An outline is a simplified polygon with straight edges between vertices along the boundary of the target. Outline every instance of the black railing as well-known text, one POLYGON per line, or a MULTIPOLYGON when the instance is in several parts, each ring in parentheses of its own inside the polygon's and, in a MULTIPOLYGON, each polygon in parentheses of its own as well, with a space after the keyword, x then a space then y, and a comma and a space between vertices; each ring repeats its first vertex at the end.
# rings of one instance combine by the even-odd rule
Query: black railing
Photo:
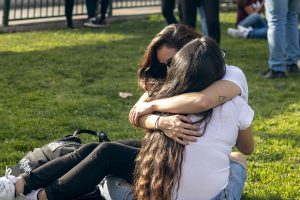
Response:
MULTIPOLYGON (((45 18, 60 17, 65 16, 65 1, 69 0, 4 0, 3 5, 3 26, 8 26, 10 21, 25 20, 45 18)), ((109 15, 112 15, 112 9, 132 8, 139 7, 159 6, 162 0, 113 0, 110 4, 109 11, 108 10, 109 15)), ((85 2, 87 0, 75 0, 74 4, 73 15, 86 15, 86 11, 85 2)))
MULTIPOLYGON (((3 26, 8 26, 10 21, 25 20, 45 18, 60 17, 65 16, 65 2, 70 0, 0 0, 0 3, 3 2, 3 20, 2 22, 3 26)), ((161 0, 111 0, 108 13, 111 17, 112 13, 112 10, 115 9, 129 8, 144 7, 161 6, 161 0)), ((73 15, 86 15, 85 1, 89 0, 75 0, 74 4, 73 15)), ((221 3, 229 4, 235 2, 235 0, 220 0, 221 3)), ((1 9, 2 4, 0 8, 1 9)))

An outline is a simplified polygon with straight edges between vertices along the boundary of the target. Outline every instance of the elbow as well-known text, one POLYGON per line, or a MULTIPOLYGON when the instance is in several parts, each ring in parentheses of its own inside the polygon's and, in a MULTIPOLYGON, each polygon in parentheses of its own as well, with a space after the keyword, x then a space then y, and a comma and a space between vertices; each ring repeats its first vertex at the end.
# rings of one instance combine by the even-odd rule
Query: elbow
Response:
POLYGON ((242 153, 245 155, 251 155, 254 151, 254 146, 253 146, 243 149, 242 153))
POLYGON ((242 153, 245 155, 251 155, 254 151, 254 144, 236 144, 237 149, 242 153))

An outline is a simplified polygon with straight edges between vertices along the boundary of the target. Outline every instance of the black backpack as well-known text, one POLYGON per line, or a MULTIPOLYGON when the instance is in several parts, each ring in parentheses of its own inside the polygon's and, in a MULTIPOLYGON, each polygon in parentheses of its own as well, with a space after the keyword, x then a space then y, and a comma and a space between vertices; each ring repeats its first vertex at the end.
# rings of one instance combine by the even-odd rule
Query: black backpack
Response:
POLYGON ((36 148, 25 155, 16 165, 12 167, 12 175, 16 176, 16 177, 23 173, 28 174, 32 170, 54 159, 62 156, 72 152, 77 149, 83 144, 81 140, 78 136, 84 133, 99 137, 99 142, 110 141, 108 138, 106 133, 102 131, 97 132, 92 130, 76 130, 72 135, 68 135, 61 139, 53 141, 50 143, 43 146, 39 148, 36 148))

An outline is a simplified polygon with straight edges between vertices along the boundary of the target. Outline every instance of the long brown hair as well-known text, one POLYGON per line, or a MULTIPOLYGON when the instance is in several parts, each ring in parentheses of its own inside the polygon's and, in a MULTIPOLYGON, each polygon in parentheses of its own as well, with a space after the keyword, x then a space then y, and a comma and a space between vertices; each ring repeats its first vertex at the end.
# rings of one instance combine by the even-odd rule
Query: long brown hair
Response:
POLYGON ((138 81, 139 85, 144 91, 148 91, 153 85, 157 80, 164 80, 166 76, 167 72, 166 65, 161 65, 157 57, 157 50, 164 45, 169 48, 174 48, 178 51, 186 44, 192 40, 197 38, 201 38, 202 36, 200 33, 192 29, 187 26, 178 24, 174 24, 167 26, 156 35, 152 40, 148 46, 141 61, 140 66, 138 73, 138 81))
MULTIPOLYGON (((178 182, 177 189, 178 192, 181 168, 183 157, 184 146, 174 142, 159 131, 155 130, 148 130, 142 143, 142 147, 136 159, 134 199, 143 200, 171 200, 173 188, 178 182)), ((193 40, 182 48, 175 56, 168 70, 167 76, 164 82, 160 84, 155 84, 149 92, 151 99, 156 99, 169 97, 183 93, 201 91, 217 80, 221 79, 225 73, 225 66, 222 52, 216 42, 208 37, 201 37, 203 38, 193 40)), ((212 109, 207 111, 200 113, 204 126, 208 123, 212 113, 212 109)))

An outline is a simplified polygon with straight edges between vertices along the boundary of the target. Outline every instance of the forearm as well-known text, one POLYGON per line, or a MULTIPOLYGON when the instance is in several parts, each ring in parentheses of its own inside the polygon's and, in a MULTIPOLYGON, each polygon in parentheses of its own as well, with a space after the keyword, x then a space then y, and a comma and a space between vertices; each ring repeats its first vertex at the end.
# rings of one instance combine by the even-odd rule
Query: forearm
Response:
POLYGON ((147 92, 143 93, 143 94, 136 103, 137 104, 143 102, 145 102, 148 97, 148 93, 147 92))
POLYGON ((155 127, 155 123, 157 120, 159 116, 157 115, 151 114, 147 114, 149 115, 145 115, 140 118, 139 119, 139 127, 146 129, 154 129, 155 127))
POLYGON ((188 93, 168 98, 155 100, 151 102, 152 111, 166 112, 175 113, 196 113, 204 111, 210 109, 219 105, 227 101, 240 94, 241 90, 237 85, 230 81, 222 80, 214 83, 206 89, 200 92, 188 93))
MULTIPOLYGON (((151 102, 153 111, 167 112, 174 113, 196 113, 209 109, 207 101, 208 99, 204 97, 204 95, 200 93, 188 93, 164 99, 158 99, 151 102)), ((211 102, 211 106, 215 105, 215 104, 211 102)))

